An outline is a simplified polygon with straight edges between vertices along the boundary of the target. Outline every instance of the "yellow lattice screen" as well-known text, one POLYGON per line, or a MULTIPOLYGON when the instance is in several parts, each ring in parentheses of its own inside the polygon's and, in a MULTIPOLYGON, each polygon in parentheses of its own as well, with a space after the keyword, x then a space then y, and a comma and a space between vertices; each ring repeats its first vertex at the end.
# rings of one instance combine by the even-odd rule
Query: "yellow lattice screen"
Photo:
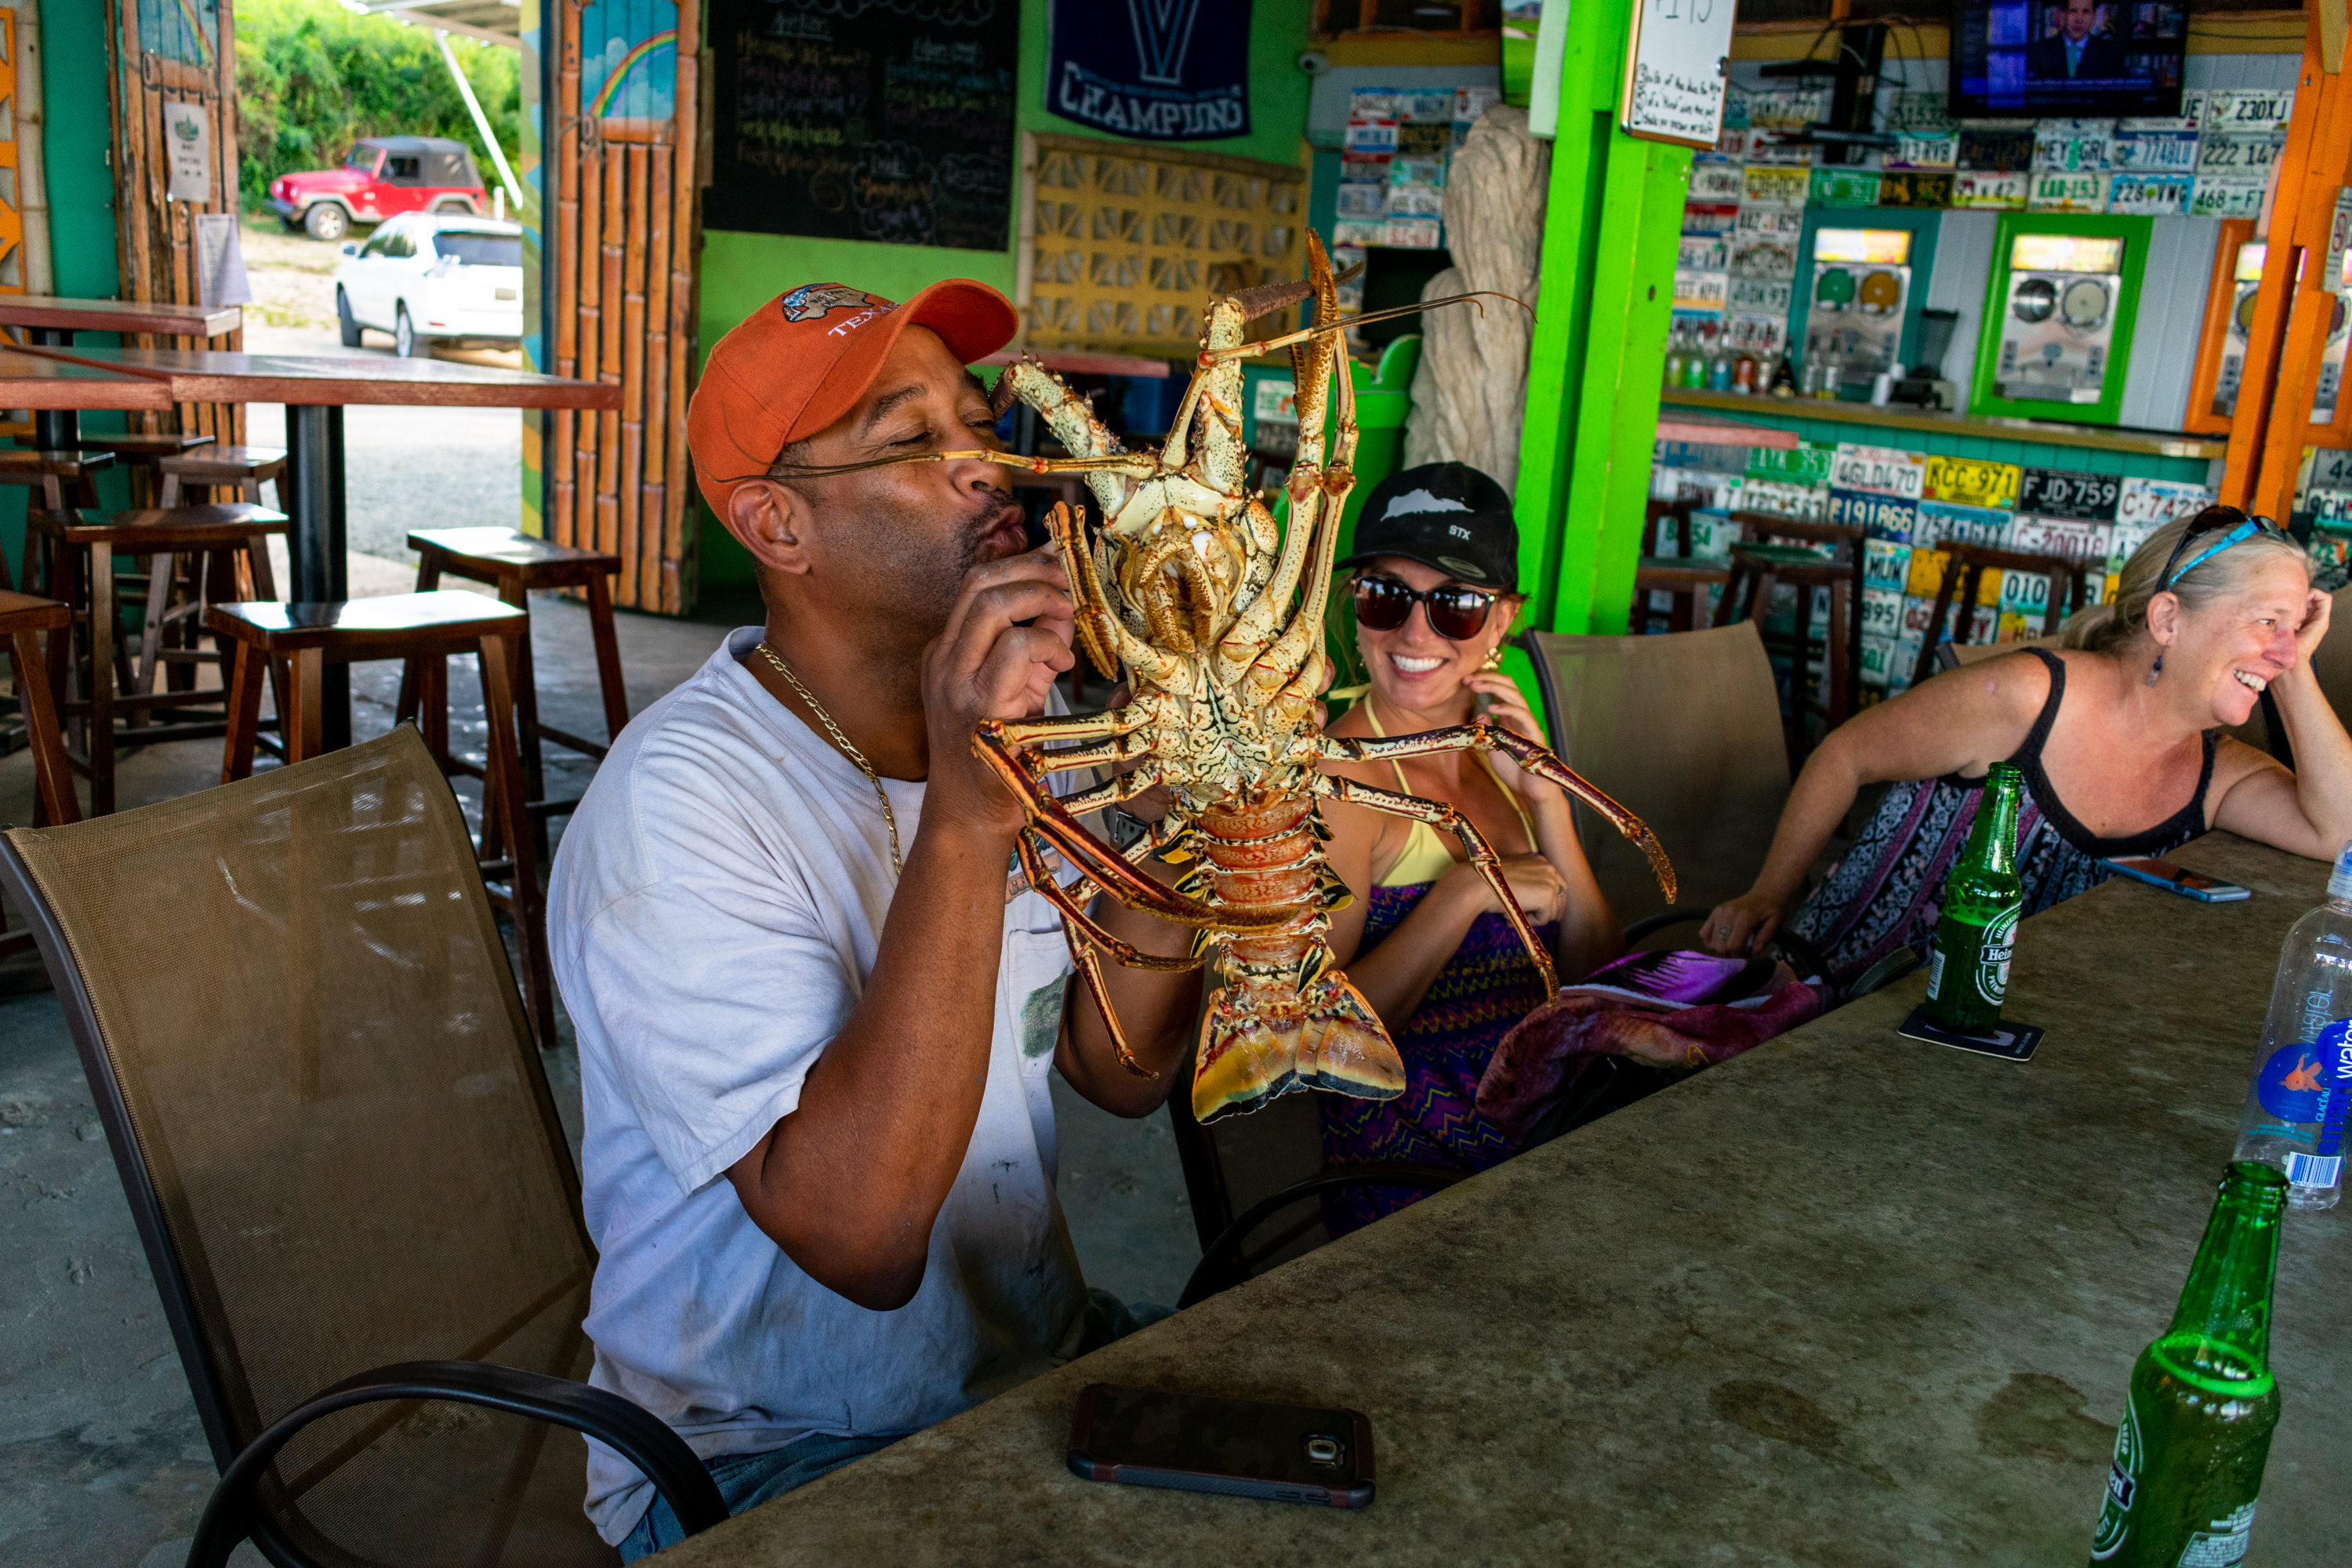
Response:
POLYGON ((1201 307, 1209 296, 1303 274, 1306 174, 1302 169, 1256 161, 1076 137, 1035 135, 1026 163, 1024 263, 1019 291, 1027 348, 1189 357, 1197 348, 1201 307))

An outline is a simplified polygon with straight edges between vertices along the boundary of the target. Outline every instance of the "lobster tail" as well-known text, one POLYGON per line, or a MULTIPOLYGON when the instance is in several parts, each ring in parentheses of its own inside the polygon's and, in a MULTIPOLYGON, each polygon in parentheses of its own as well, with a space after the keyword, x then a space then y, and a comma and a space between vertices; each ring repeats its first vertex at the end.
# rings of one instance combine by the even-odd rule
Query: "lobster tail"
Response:
POLYGON ((1299 990, 1244 983, 1213 992, 1206 1010, 1192 1089, 1192 1114, 1202 1122, 1253 1110, 1293 1088, 1321 1089, 1368 1100, 1392 1100, 1405 1086, 1402 1059, 1370 1005, 1339 971, 1330 970, 1299 990))

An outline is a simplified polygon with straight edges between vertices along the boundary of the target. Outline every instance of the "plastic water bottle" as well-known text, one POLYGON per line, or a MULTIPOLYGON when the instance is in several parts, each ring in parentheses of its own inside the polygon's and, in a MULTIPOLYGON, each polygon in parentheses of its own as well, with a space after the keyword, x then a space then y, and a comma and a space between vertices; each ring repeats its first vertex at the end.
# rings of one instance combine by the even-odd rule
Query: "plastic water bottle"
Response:
POLYGON ((2331 1209, 2341 1198, 2346 1118, 2352 1109, 2352 843, 2338 854, 2325 902, 2296 921, 2284 944, 2233 1160, 2260 1162, 2283 1171, 2288 1179, 2288 1206, 2300 1210, 2331 1209))

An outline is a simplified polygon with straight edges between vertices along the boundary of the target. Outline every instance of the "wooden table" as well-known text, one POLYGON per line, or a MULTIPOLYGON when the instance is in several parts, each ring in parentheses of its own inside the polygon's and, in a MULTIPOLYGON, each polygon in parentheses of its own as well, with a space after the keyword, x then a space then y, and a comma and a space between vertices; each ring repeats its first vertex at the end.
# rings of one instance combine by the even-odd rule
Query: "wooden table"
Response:
MULTIPOLYGON (((2120 879, 2023 924, 2011 1012, 2050 1030, 2033 1062, 2021 1066, 1899 1039, 1892 1027, 1923 994, 1917 976, 676 1547, 664 1563, 1647 1564, 2077 1564, 2085 1560, 2132 1359, 2168 1323, 2230 1152, 2283 931, 2323 895, 2326 868, 2216 834, 2177 858, 2253 888, 2250 902, 2207 907, 2120 879), (1358 1408, 1372 1422, 1380 1493, 1362 1513, 1085 1483, 1063 1468, 1068 1416, 1079 1388, 1097 1380, 1358 1408)), ((2285 1400, 2263 1490, 2252 1561, 2282 1565, 2343 1562, 2342 1482, 2352 1470, 2352 1212, 2287 1218, 2272 1356, 2285 1400)))
MULTIPOLYGON (((55 347, 72 347, 77 331, 88 331, 208 338, 239 331, 242 323, 241 307, 231 305, 208 306, 160 301, 68 299, 46 296, 0 295, 0 325, 26 329, 33 345, 55 347)), ((74 409, 59 408, 37 411, 36 444, 44 450, 72 450, 79 437, 74 409)))
POLYGON ((0 295, 0 324, 62 335, 62 343, 70 345, 75 331, 87 331, 210 338, 237 331, 242 325, 240 306, 110 300, 83 300, 26 295, 0 295))
MULTIPOLYGON (((285 405, 289 465, 281 490, 289 517, 289 599, 315 603, 348 598, 342 409, 353 405, 615 410, 621 405, 618 384, 580 381, 467 363, 394 357, 257 354, 238 352, 79 347, 27 349, 24 353, 165 389, 166 404, 278 402, 285 405)), ((323 689, 325 744, 331 749, 349 743, 348 669, 331 668, 323 689)))

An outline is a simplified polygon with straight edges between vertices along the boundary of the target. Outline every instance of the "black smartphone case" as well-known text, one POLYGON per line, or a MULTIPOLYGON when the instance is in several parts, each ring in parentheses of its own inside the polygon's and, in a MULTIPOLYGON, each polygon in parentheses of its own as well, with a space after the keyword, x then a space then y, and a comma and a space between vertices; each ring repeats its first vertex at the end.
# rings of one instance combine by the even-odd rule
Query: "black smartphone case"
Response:
MULTIPOLYGON (((1094 1458, 1096 1411, 1099 1395, 1110 1385, 1097 1384, 1083 1389, 1075 1409, 1067 1455, 1068 1468, 1086 1480, 1295 1502, 1345 1509, 1363 1509, 1372 1502, 1375 1490, 1372 1437, 1369 1420, 1360 1413, 1348 1409, 1333 1413, 1345 1416, 1351 1426, 1349 1474, 1328 1482, 1248 1475, 1226 1471, 1110 1462, 1094 1458)), ((1268 1405, 1267 1409, 1301 1408, 1268 1405)))

